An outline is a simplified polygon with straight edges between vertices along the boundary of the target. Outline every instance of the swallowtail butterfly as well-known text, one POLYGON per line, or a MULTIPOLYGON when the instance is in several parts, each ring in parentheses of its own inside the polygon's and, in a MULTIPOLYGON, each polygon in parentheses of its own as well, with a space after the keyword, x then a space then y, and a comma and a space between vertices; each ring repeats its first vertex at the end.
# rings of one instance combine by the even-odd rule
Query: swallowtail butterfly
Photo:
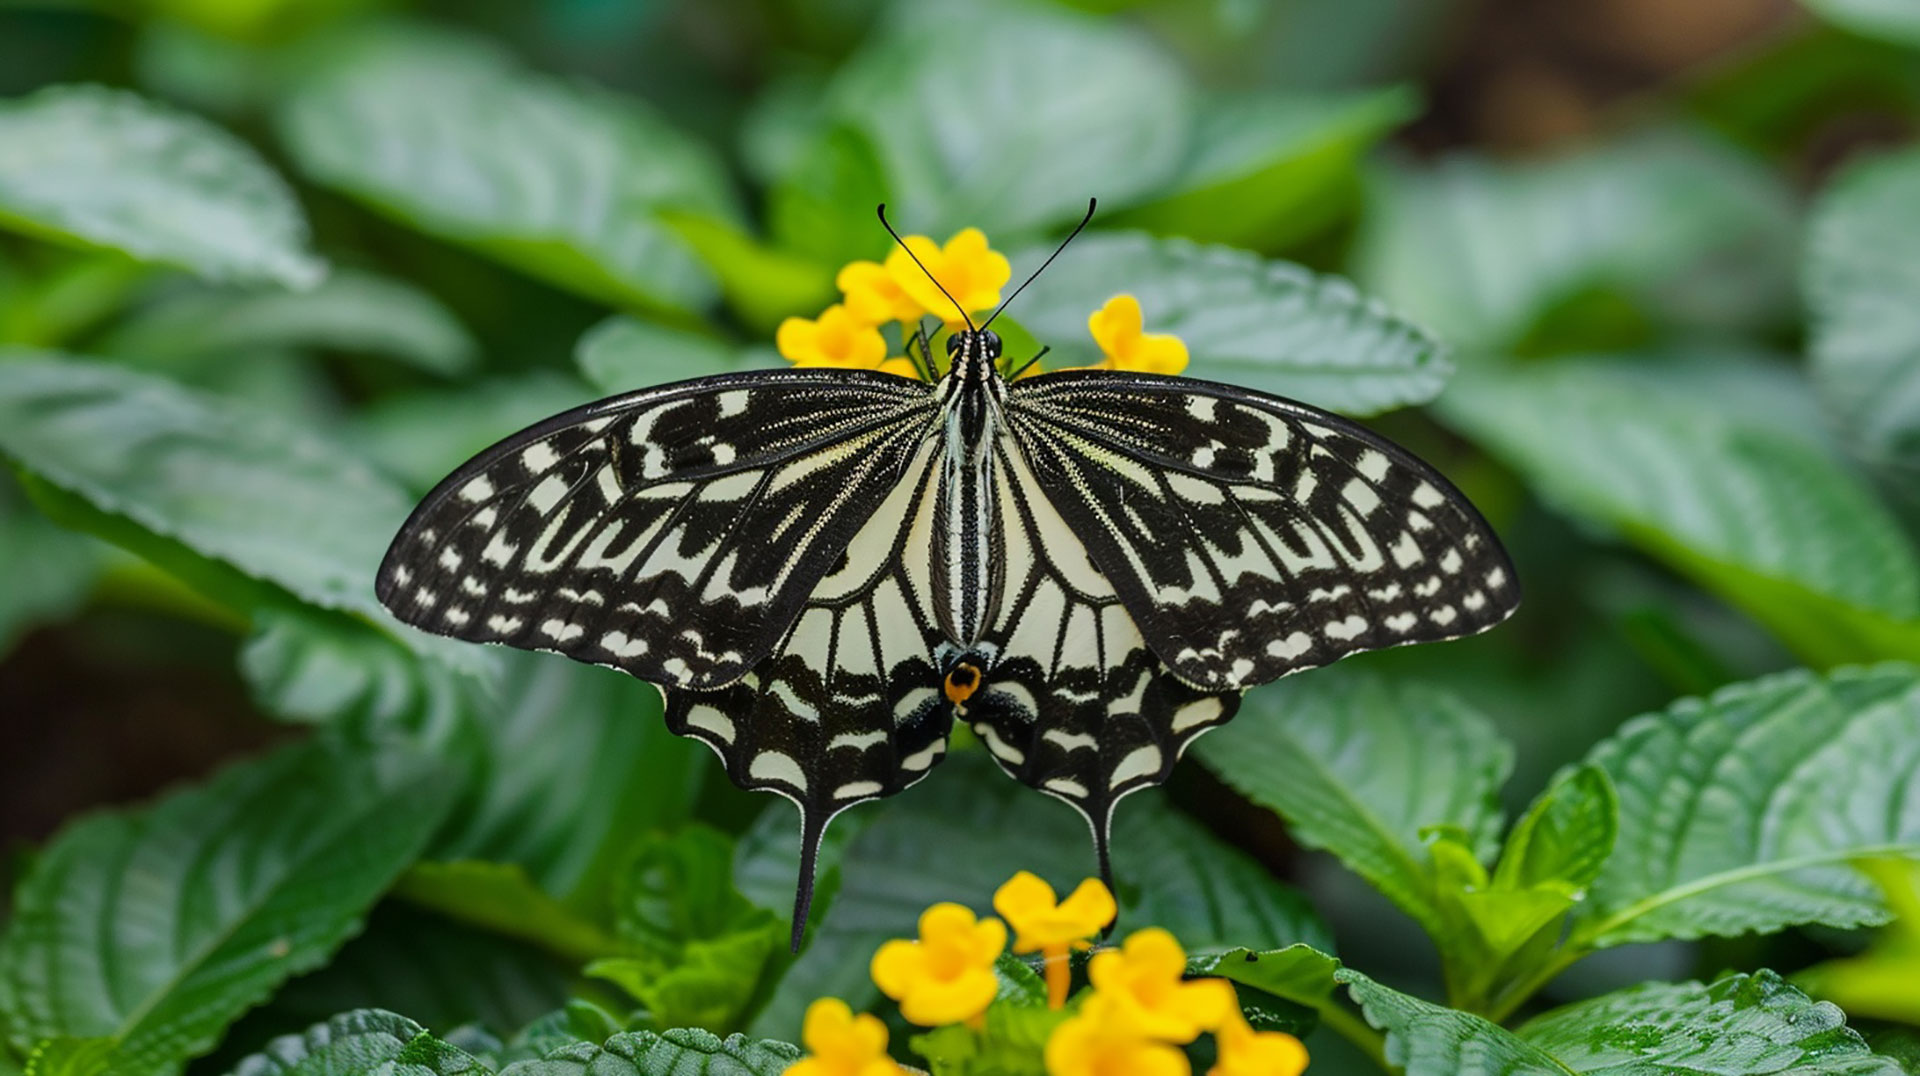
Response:
POLYGON ((669 728, 711 746, 737 785, 788 797, 801 812, 804 854, 793 926, 796 946, 806 918, 817 848, 829 819, 852 805, 897 793, 925 776, 946 751, 952 722, 965 722, 1009 776, 1068 803, 1088 819, 1104 875, 1110 814, 1126 794, 1163 781, 1192 739, 1232 718, 1244 690, 1360 651, 1467 636, 1504 620, 1520 597, 1514 569, 1487 523, 1444 477, 1399 447, 1342 417, 1276 396, 1189 378, 1084 370, 1007 380, 996 333, 970 326, 948 337, 948 371, 929 382, 866 370, 806 368, 712 376, 616 396, 545 420, 482 452, 435 487, 398 533, 378 573, 377 595, 400 619, 441 635, 560 653, 627 672, 662 689, 669 728))

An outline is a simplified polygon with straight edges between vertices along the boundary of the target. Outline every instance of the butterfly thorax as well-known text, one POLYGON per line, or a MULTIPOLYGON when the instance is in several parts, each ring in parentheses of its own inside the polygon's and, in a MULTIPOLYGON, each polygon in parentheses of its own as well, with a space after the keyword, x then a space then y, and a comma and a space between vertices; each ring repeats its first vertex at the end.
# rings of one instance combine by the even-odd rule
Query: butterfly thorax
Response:
POLYGON ((1006 382, 995 366, 1001 350, 999 338, 989 330, 956 332, 948 339, 949 370, 940 382, 940 459, 931 558, 934 603, 940 626, 949 641, 962 650, 971 649, 981 637, 999 600, 1005 570, 995 550, 994 443, 1001 430, 1001 409, 1006 397, 1006 382))

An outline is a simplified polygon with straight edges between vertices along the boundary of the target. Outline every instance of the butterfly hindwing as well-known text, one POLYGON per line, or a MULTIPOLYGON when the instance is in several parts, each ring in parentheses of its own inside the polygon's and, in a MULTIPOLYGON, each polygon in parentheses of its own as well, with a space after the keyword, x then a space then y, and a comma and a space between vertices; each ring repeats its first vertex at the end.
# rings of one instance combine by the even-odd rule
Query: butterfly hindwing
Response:
POLYGON ((1198 689, 1175 676, 1147 646, 1139 628, 1107 578, 1094 565, 1087 550, 1045 494, 1015 443, 1002 441, 997 457, 999 545, 1005 568, 1006 597, 980 648, 990 665, 981 689, 959 706, 957 716, 968 723, 1008 775, 1072 805, 1086 817, 1094 833, 1102 871, 1107 872, 1107 838, 1113 806, 1128 793, 1163 781, 1193 738, 1231 718, 1241 698, 1238 691, 1215 692, 1198 689))
POLYGON ((1192 379, 1095 372, 1060 372, 1016 383, 1006 408, 1011 428, 1039 483, 1137 620, 1147 643, 1183 680, 1206 690, 1239 690, 1360 651, 1471 635, 1504 619, 1519 602, 1517 579, 1496 537, 1463 497, 1431 468, 1393 444, 1337 416, 1274 397, 1192 379))
POLYGON ((400 618, 430 631, 476 641, 555 651, 672 687, 713 687, 731 683, 771 651, 813 585, 890 491, 924 438, 932 405, 929 386, 903 378, 854 371, 796 370, 715 377, 635 393, 583 407, 518 433, 476 457, 429 494, 393 541, 377 579, 379 597, 400 618))

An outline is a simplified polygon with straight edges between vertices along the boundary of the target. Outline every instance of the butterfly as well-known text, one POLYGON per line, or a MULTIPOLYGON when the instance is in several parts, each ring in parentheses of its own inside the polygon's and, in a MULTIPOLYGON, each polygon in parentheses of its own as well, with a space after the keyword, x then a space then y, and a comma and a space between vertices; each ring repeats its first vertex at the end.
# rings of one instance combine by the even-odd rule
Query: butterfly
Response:
POLYGON ((669 728, 711 746, 737 785, 787 797, 801 813, 802 861, 793 924, 796 949, 806 920, 819 844, 829 820, 852 805, 897 793, 923 778, 946 752, 953 722, 966 724, 1005 773, 1076 808, 1090 824, 1102 876, 1112 878, 1107 834, 1115 805, 1130 792, 1162 782, 1193 738, 1232 719, 1246 689, 1365 650, 1466 636, 1501 622, 1520 600, 1515 570, 1488 524, 1444 477, 1403 449, 1345 418, 1277 396, 1191 378, 1070 369, 1013 380, 1001 374, 1002 340, 961 311, 967 326, 948 335, 946 372, 924 380, 858 369, 807 368, 727 374, 650 388, 589 404, 519 431, 465 463, 430 492, 395 537, 376 578, 378 598, 404 622, 455 638, 549 651, 622 670, 661 689, 669 728))

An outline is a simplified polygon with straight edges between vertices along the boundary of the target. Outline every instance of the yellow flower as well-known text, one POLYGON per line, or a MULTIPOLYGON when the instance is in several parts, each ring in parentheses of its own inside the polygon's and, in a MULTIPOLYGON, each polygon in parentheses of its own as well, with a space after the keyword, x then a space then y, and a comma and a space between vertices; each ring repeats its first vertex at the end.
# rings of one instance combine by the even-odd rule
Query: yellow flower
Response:
POLYGON ((955 903, 939 903, 927 909, 919 919, 919 940, 890 940, 877 951, 869 967, 874 981, 885 994, 899 1002, 902 1015, 910 1022, 932 1027, 972 1020, 984 1012, 1000 988, 992 966, 1006 946, 1006 927, 997 919, 977 920, 972 910, 955 903))
POLYGON ((1173 935, 1161 928, 1147 928, 1131 934, 1120 949, 1107 949, 1095 954, 1089 964, 1088 975, 1095 989, 1118 1006, 1125 1019, 1145 1035, 1170 1042, 1189 1043, 1202 1031, 1219 1027, 1238 1006, 1231 985, 1222 979, 1183 980, 1187 956, 1173 935))
POLYGON ((1189 357, 1186 345, 1176 336, 1164 334, 1147 334, 1143 332, 1143 315, 1138 301, 1131 295, 1121 294, 1113 297, 1089 318, 1089 330, 1105 357, 1095 368, 1162 374, 1178 374, 1187 366, 1189 357))
POLYGON ((999 302, 1001 289, 1012 275, 1009 261, 1002 255, 990 249, 983 232, 970 227, 952 236, 942 248, 925 236, 906 236, 903 241, 925 267, 925 273, 905 251, 897 247, 886 258, 885 267, 895 283, 922 309, 944 319, 950 325, 961 324, 961 315, 927 276, 930 272, 968 313, 989 310, 999 302))
POLYGON ((1043 1052, 1048 1076, 1190 1076, 1191 1067, 1183 1051, 1145 1036, 1129 1024, 1124 1014, 1112 1000, 1097 993, 1085 1002, 1079 1013, 1063 1022, 1050 1036, 1043 1052))
POLYGON ((871 369, 880 367, 887 358, 887 344, 877 328, 870 324, 863 324, 839 304, 827 308, 817 320, 789 317, 779 327, 776 334, 776 346, 781 355, 800 366, 833 366, 871 369))
POLYGON ((850 263, 841 270, 836 279, 836 285, 844 295, 844 305, 854 317, 868 324, 878 325, 888 321, 914 322, 927 312, 893 277, 885 267, 876 262, 862 260, 850 263))
POLYGON ((1029 872, 1021 871, 996 891, 993 905, 1016 931, 1015 953, 1042 952, 1051 1005, 1056 1010, 1065 1002, 1070 975, 1066 959, 1071 948, 1089 949, 1092 937, 1113 920, 1118 910, 1111 892, 1099 879, 1084 880, 1065 901, 1058 901, 1052 886, 1029 872))
POLYGON ((913 360, 905 357, 891 357, 882 362, 876 369, 881 372, 918 380, 922 375, 920 369, 913 360))
POLYGON ((1207 1076, 1299 1076, 1308 1065, 1308 1053, 1297 1038, 1281 1032, 1257 1031, 1248 1024, 1236 1003, 1226 1021, 1215 1032, 1218 1060, 1207 1076))
POLYGON ((871 1014, 854 1015, 844 1001, 832 998, 823 998, 812 1002, 803 1021, 802 1041, 811 1053, 786 1069, 785 1076, 905 1076, 905 1071, 886 1054, 888 1033, 884 1024, 871 1014))

